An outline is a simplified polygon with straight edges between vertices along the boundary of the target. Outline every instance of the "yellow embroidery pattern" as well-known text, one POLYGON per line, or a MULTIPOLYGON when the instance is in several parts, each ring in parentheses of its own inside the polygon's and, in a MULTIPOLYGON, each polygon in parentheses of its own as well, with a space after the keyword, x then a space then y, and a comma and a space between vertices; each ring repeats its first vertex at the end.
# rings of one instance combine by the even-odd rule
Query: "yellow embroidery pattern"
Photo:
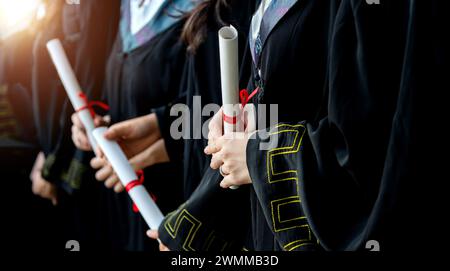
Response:
POLYGON ((171 225, 176 213, 170 214, 164 225, 165 228, 171 237, 175 239, 181 227, 183 221, 191 224, 189 232, 183 244, 183 250, 188 251, 196 251, 192 247, 192 243, 196 235, 202 224, 201 222, 192 215, 185 209, 184 209, 179 212, 177 217, 173 226, 171 225))
POLYGON ((274 160, 277 156, 290 155, 298 153, 302 143, 305 126, 300 124, 296 125, 282 124, 276 127, 276 132, 270 133, 270 136, 277 136, 284 133, 294 133, 293 142, 291 145, 272 149, 267 152, 266 162, 267 164, 267 173, 268 183, 272 185, 288 185, 287 181, 292 181, 291 185, 295 185, 295 192, 294 196, 291 189, 286 189, 291 193, 285 197, 270 201, 273 229, 275 233, 294 229, 300 229, 305 237, 304 239, 296 240, 285 245, 283 247, 286 251, 291 251, 302 246, 310 244, 313 237, 306 218, 297 213, 301 208, 301 200, 298 194, 298 170, 288 170, 276 172, 274 164, 274 160), (282 215, 284 214, 290 214, 290 216, 282 215))

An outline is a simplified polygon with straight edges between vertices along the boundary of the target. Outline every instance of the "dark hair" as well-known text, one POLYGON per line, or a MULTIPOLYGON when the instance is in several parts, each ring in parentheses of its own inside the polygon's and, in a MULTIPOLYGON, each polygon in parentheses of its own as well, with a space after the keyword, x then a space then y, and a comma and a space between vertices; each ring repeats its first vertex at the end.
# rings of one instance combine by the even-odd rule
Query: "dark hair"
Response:
POLYGON ((181 39, 187 44, 187 49, 189 53, 195 54, 199 46, 205 41, 207 34, 208 22, 210 17, 214 16, 214 18, 219 25, 226 25, 222 18, 222 12, 224 8, 228 8, 230 0, 204 0, 196 6, 189 14, 186 15, 187 19, 185 24, 181 35, 181 39))

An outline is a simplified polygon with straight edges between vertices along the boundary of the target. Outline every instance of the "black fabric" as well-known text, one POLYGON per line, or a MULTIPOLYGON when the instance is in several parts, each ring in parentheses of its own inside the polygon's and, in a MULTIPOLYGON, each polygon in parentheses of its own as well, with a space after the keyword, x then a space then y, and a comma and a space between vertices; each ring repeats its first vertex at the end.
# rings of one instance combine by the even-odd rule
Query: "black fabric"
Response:
MULTIPOLYGON (((119 34, 116 40, 113 51, 108 62, 106 87, 105 94, 106 100, 110 107, 110 115, 113 124, 118 122, 152 113, 157 109, 170 104, 176 97, 184 64, 186 48, 179 38, 184 21, 180 21, 167 30, 140 47, 128 53, 123 53, 121 48, 122 42, 119 34)), ((140 214, 133 212, 131 198, 125 193, 117 194, 106 188, 102 190, 104 217, 114 249, 129 250, 141 250, 156 249, 156 244, 145 235, 148 228, 140 214)), ((152 166, 144 170, 146 188, 157 197, 157 203, 163 212, 167 212, 176 208, 181 202, 182 195, 181 188, 181 165, 177 163, 165 163, 152 166)))
POLYGON ((176 210, 168 215, 160 226, 159 233, 159 237, 163 244, 176 251, 239 251, 243 249, 247 232, 246 227, 249 223, 249 217, 250 215, 248 206, 242 206, 242 202, 248 202, 248 189, 243 188, 236 191, 230 190, 223 190, 219 185, 222 178, 218 171, 208 170, 197 188, 188 200, 176 210))
MULTIPOLYGON (((194 125, 194 117, 196 122, 203 126, 211 116, 203 117, 194 114, 194 95, 201 99, 200 108, 195 110, 200 114, 203 106, 212 103, 219 105, 222 103, 221 95, 218 35, 218 31, 222 26, 211 16, 208 22, 207 38, 194 55, 189 55, 186 62, 184 75, 180 89, 179 99, 189 106, 191 116, 189 139, 184 140, 183 160, 184 174, 183 190, 186 202, 166 218, 159 230, 160 240, 172 250, 219 251, 232 251, 241 250, 245 244, 250 215, 249 210, 248 189, 242 189, 238 191, 227 191, 218 187, 222 176, 209 167, 210 158, 205 155, 203 151, 207 143, 198 127, 194 125)), ((222 15, 225 22, 233 24, 239 31, 239 39, 241 75, 242 80, 241 87, 245 88, 250 72, 250 59, 247 36, 252 15, 256 7, 256 1, 231 1, 230 9, 224 11, 222 15)))
MULTIPOLYGON (((60 118, 66 98, 66 95, 53 64, 51 60, 46 47, 46 43, 51 40, 57 38, 64 41, 64 35, 62 27, 62 5, 58 4, 61 8, 57 8, 56 14, 49 23, 43 24, 36 37, 33 47, 32 80, 32 95, 34 118, 37 131, 37 137, 40 148, 46 156, 50 155, 54 148, 58 143, 60 132, 60 118)), ((66 50, 70 60, 73 61, 73 51, 66 50)), ((57 5, 55 1, 52 5, 57 5)), ((55 182, 58 180, 49 180, 55 182)))
POLYGON ((38 198, 32 194, 29 175, 37 153, 34 127, 32 119, 30 90, 31 78, 32 47, 35 34, 24 31, 15 34, 0 42, 0 99, 1 103, 0 110, 0 180, 8 186, 8 190, 15 193, 4 192, 0 201, 0 211, 2 215, 2 232, 1 236, 2 244, 12 250, 21 250, 25 243, 30 250, 41 250, 54 251, 64 248, 64 240, 62 236, 58 213, 48 201, 38 198))
POLYGON ((62 15, 50 23, 50 27, 41 30, 40 39, 35 43, 34 54, 33 77, 33 96, 35 117, 38 129, 38 136, 41 147, 46 156, 45 164, 42 172, 43 178, 57 185, 60 189, 58 197, 60 218, 64 231, 64 235, 67 240, 78 240, 83 246, 84 250, 91 251, 106 247, 106 238, 103 233, 104 229, 99 226, 99 189, 102 184, 96 181, 94 177, 94 171, 89 167, 89 162, 93 155, 76 150, 71 140, 71 116, 74 111, 47 51, 46 44, 50 39, 59 38, 62 42, 78 80, 84 91, 91 100, 97 100, 101 97, 103 88, 106 60, 110 53, 117 29, 120 6, 120 1, 109 1, 104 0, 87 2, 80 5, 63 5, 59 11, 62 15))
MULTIPOLYGON (((322 247, 328 250, 352 250, 363 249, 368 240, 378 240, 382 251, 414 248, 436 244, 430 238, 420 239, 427 230, 420 229, 418 216, 425 215, 427 228, 437 230, 438 210, 439 206, 433 198, 439 198, 436 174, 440 172, 435 159, 435 142, 429 142, 430 131, 423 128, 427 120, 431 126, 439 115, 431 105, 439 103, 434 99, 439 91, 449 87, 443 75, 448 69, 449 54, 442 49, 448 47, 448 43, 440 33, 448 4, 443 1, 407 1, 385 2, 380 5, 368 5, 364 1, 341 1, 335 22, 330 49, 329 78, 326 91, 327 95, 318 118, 302 118, 306 121, 281 124, 270 131, 279 133, 276 147, 292 146, 293 141, 299 148, 297 152, 277 157, 277 166, 280 171, 288 168, 294 171, 298 179, 298 195, 307 220, 322 247), (296 135, 303 135, 302 141, 295 141, 296 135), (291 131, 281 132, 285 127, 291 131)), ((264 153, 256 151, 261 140, 250 141, 247 149, 248 163, 255 189, 263 189, 264 171, 264 153), (263 168, 255 170, 258 164, 263 168)), ((265 191, 260 196, 266 197, 275 191, 265 191)))
MULTIPOLYGON (((254 103, 270 105, 278 104, 278 122, 285 122, 301 119, 313 119, 319 111, 323 96, 327 72, 328 48, 328 42, 337 8, 338 1, 298 1, 272 31, 266 41, 261 53, 258 66, 253 68, 253 79, 248 89, 261 88, 254 103)), ((297 194, 298 173, 292 170, 292 164, 284 163, 282 159, 283 155, 291 156, 298 151, 298 145, 301 141, 301 135, 296 133, 291 141, 281 142, 276 146, 272 146, 267 150, 261 149, 260 141, 250 140, 247 161, 253 182, 252 204, 253 218, 253 236, 255 250, 308 250, 317 248, 317 243, 300 204, 301 200, 297 194)), ((280 133, 289 132, 293 127, 280 127, 280 133)), ((276 113, 268 111, 266 123, 270 121, 270 115, 276 113)), ((270 136, 267 140, 273 139, 276 134, 270 136)))

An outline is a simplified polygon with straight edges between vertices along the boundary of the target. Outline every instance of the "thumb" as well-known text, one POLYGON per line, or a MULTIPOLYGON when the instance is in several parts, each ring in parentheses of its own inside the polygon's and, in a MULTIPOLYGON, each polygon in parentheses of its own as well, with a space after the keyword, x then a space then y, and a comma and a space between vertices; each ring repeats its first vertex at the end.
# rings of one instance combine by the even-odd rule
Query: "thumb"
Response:
POLYGON ((130 137, 132 134, 132 127, 126 123, 119 123, 112 126, 108 129, 104 135, 106 139, 111 140, 117 141, 124 138, 130 137))

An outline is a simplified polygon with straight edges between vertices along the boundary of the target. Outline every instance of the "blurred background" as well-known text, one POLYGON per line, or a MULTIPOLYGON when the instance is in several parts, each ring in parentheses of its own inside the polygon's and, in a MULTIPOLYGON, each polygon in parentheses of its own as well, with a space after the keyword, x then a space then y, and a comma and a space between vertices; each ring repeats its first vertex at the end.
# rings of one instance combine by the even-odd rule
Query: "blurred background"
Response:
POLYGON ((0 150, 1 212, 3 232, 0 234, 3 245, 9 249, 31 249, 39 247, 50 248, 60 241, 55 237, 58 230, 58 219, 53 208, 49 202, 33 195, 29 175, 37 153, 30 100, 31 70, 31 56, 34 33, 33 25, 45 16, 46 10, 42 0, 0 0, 0 150))

